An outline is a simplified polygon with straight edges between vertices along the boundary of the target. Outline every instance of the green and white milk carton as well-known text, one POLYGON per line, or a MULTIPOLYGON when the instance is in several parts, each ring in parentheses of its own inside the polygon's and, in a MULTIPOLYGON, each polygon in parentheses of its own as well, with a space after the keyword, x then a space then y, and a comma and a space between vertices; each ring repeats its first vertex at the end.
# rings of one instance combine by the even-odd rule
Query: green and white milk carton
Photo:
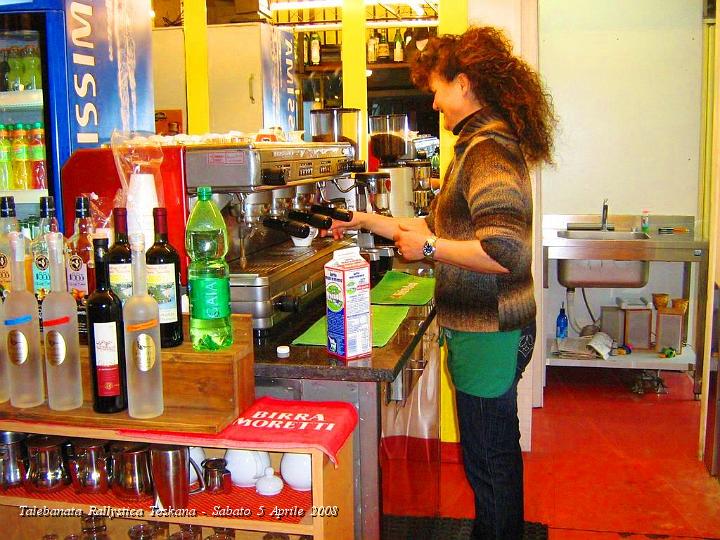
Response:
POLYGON ((324 265, 325 274, 327 325, 327 349, 333 355, 341 358, 348 359, 370 354, 372 347, 371 311, 370 302, 370 274, 369 263, 361 256, 358 246, 334 251, 332 259, 324 265))

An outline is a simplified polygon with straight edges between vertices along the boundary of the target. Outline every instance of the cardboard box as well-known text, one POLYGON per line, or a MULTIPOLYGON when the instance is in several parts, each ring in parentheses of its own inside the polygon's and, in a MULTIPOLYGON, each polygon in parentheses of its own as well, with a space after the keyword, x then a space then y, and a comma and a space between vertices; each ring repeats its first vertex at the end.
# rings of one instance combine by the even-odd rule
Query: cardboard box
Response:
POLYGON ((327 331, 327 348, 330 354, 341 358, 348 359, 370 354, 372 347, 372 337, 370 295, 370 272, 369 263, 361 256, 358 246, 334 251, 332 259, 325 264, 327 331))

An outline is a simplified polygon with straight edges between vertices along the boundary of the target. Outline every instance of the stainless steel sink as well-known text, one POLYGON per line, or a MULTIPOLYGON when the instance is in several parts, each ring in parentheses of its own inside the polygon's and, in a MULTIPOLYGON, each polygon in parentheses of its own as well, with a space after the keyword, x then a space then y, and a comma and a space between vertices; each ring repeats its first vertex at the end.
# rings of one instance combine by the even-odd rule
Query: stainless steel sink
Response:
MULTIPOLYGON (((560 284, 568 288, 639 288, 646 286, 649 276, 649 261, 633 261, 605 259, 603 260, 558 260, 558 280, 560 284)), ((645 240, 649 238, 648 234, 642 232, 601 230, 564 230, 557 233, 558 237, 567 239, 593 241, 614 241, 645 240)))
POLYGON ((642 240, 649 239, 649 235, 642 232, 629 231, 591 230, 586 231, 576 230, 566 230, 557 232, 558 237, 570 239, 587 240, 642 240))

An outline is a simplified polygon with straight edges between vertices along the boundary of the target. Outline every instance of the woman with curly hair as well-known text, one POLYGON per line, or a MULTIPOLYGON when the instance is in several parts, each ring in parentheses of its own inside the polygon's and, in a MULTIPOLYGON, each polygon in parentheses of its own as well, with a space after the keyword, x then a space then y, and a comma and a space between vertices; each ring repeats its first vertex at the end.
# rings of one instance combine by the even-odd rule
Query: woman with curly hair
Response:
POLYGON ((538 76, 524 61, 513 55, 510 43, 500 30, 490 27, 471 27, 461 35, 444 35, 431 39, 425 49, 413 59, 411 69, 415 84, 434 93, 433 107, 444 115, 444 127, 458 136, 451 164, 427 218, 397 218, 356 212, 351 223, 334 222, 331 229, 337 238, 347 229, 361 227, 392 239, 405 260, 429 259, 435 262, 435 300, 442 341, 447 345, 448 368, 456 391, 456 405, 465 472, 475 496, 475 520, 472 538, 509 540, 523 538, 523 469, 517 406, 517 384, 533 353, 536 309, 531 268, 533 210, 529 167, 551 161, 554 118, 551 100, 544 91, 538 76))

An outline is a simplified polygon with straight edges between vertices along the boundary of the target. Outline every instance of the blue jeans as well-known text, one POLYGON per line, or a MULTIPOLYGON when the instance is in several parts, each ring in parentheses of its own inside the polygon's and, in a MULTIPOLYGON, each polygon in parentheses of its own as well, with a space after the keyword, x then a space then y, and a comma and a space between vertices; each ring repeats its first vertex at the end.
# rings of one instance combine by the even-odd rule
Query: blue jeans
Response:
POLYGON ((516 378, 505 394, 494 398, 483 398, 456 391, 456 400, 460 439, 466 476, 474 492, 475 504, 475 519, 472 538, 476 540, 521 540, 523 536, 524 511, 523 502, 523 467, 517 406, 517 384, 532 355, 535 338, 535 322, 522 330, 518 352, 516 378))

